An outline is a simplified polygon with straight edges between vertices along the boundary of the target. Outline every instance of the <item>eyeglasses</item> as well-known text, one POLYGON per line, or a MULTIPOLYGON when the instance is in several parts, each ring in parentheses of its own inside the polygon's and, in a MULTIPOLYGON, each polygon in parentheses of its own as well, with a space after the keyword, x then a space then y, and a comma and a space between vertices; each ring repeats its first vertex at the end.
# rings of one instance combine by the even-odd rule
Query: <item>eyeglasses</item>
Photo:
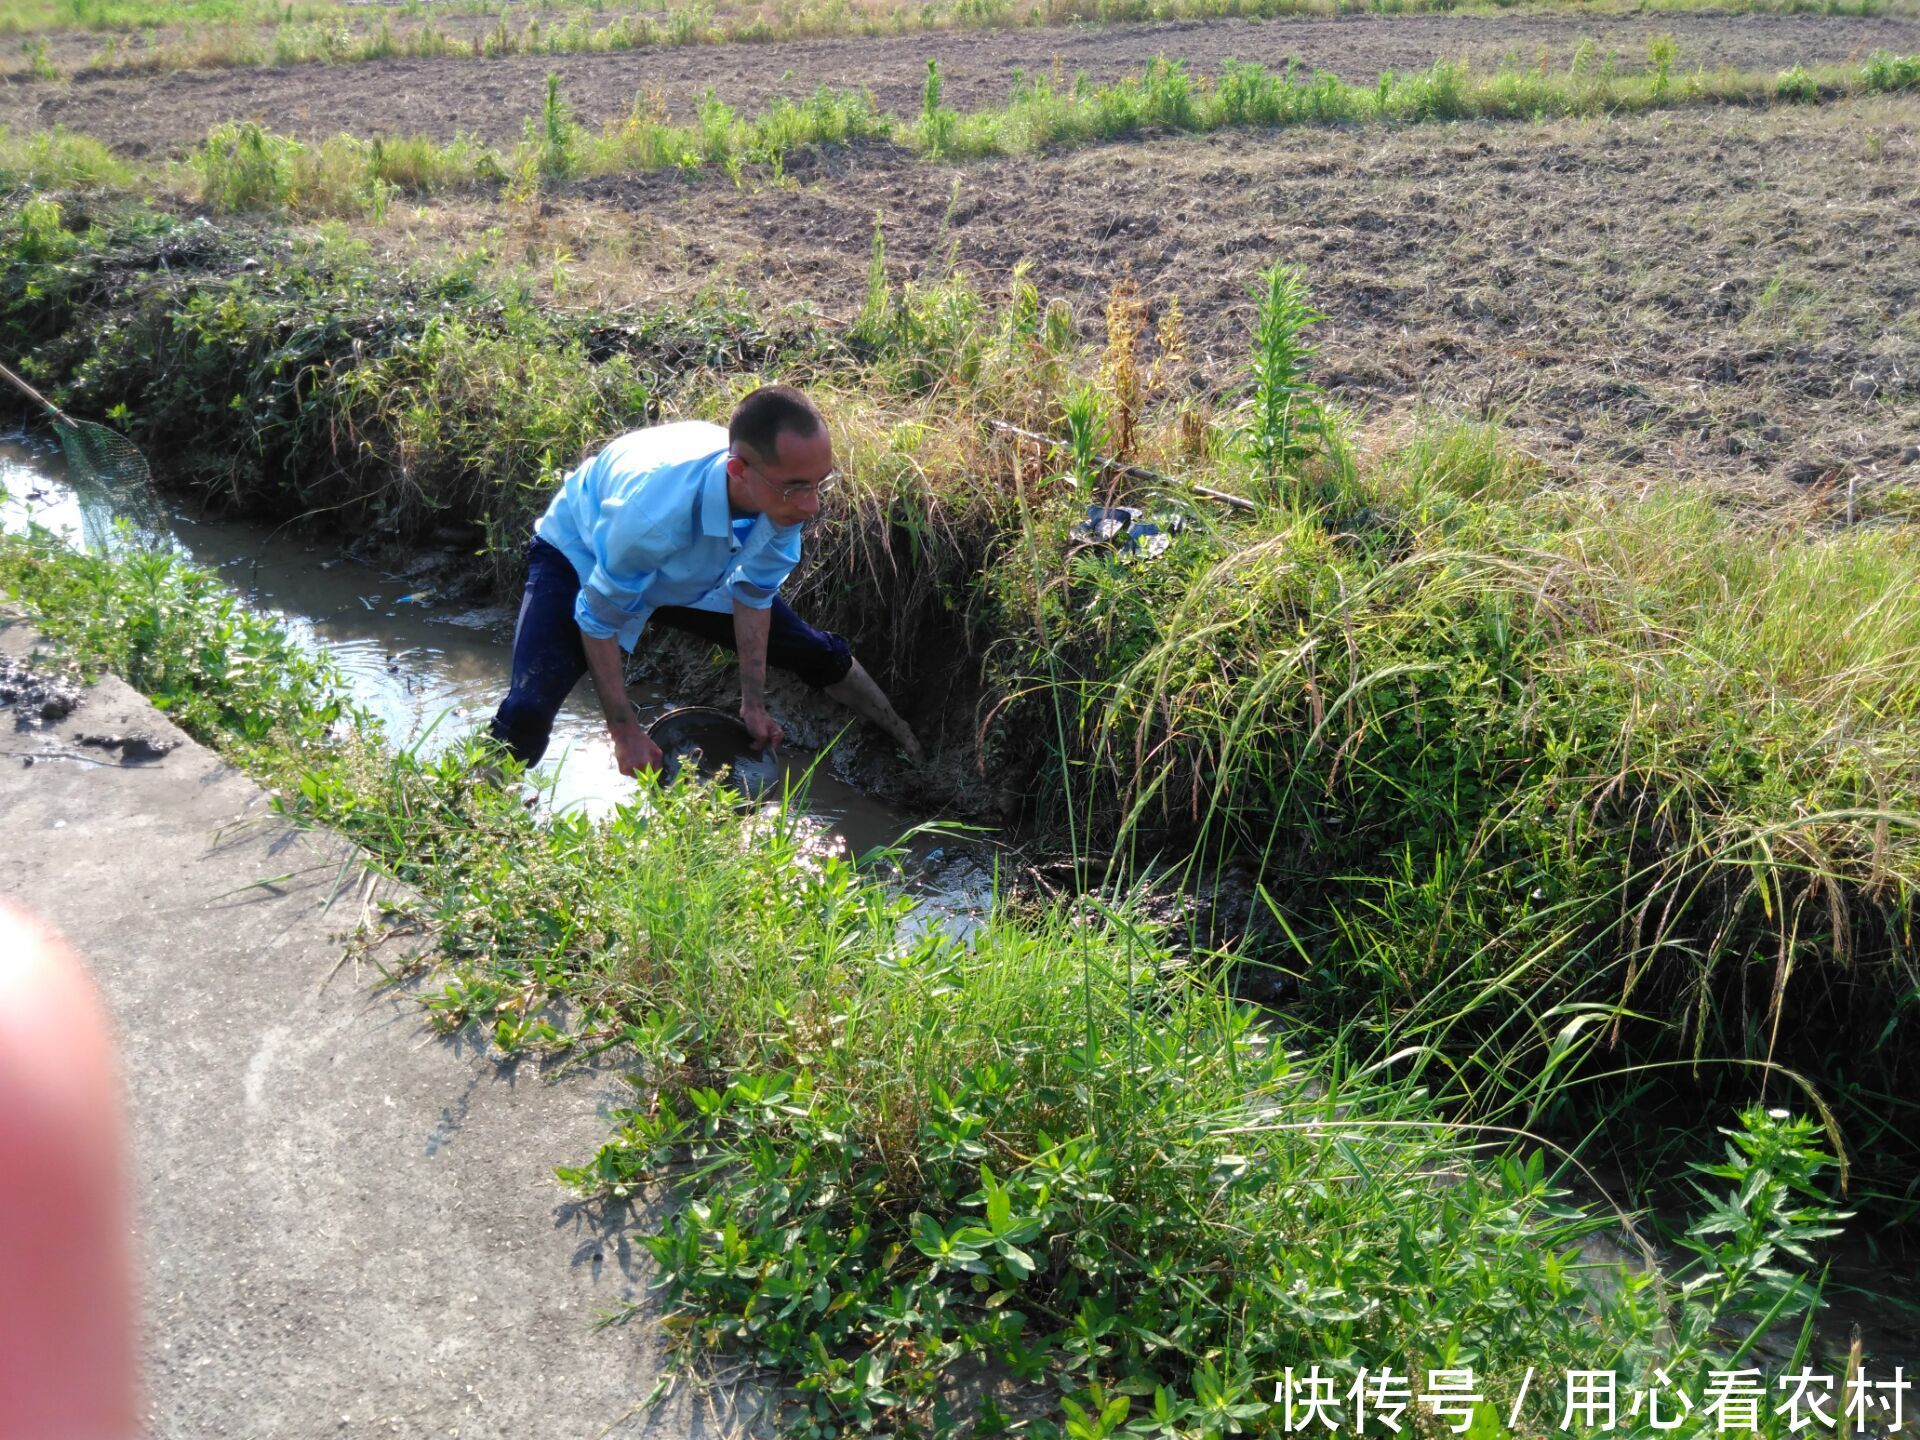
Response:
POLYGON ((745 467, 755 472, 762 483, 779 492, 783 498, 790 501, 812 496, 825 497, 843 476, 837 468, 828 472, 817 481, 778 482, 768 477, 755 461, 742 454, 735 452, 745 467))

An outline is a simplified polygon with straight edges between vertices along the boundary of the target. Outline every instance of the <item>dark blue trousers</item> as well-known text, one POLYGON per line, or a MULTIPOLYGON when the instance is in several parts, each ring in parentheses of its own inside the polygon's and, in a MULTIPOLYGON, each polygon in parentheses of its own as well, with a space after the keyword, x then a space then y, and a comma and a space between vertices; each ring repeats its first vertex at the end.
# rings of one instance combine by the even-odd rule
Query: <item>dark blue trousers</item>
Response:
MULTIPOLYGON (((527 767, 538 763, 547 748, 555 715, 588 667, 574 609, 581 582, 571 561, 558 548, 535 536, 529 547, 527 583, 515 630, 509 692, 491 723, 491 734, 527 767)), ((825 688, 845 678, 852 666, 851 648, 840 636, 812 628, 776 595, 771 606, 768 665, 792 674, 814 688, 825 688)), ((735 647, 733 615, 681 607, 660 607, 651 620, 731 650, 735 647)))

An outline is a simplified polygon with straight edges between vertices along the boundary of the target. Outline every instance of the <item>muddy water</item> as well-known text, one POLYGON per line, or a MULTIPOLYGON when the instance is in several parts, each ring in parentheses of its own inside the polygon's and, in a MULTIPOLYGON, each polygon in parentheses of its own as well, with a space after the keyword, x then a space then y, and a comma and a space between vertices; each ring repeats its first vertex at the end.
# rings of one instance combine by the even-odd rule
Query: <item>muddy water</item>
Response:
MULTIPOLYGON (((60 450, 35 436, 0 434, 0 527, 19 531, 31 520, 94 549, 125 543, 166 544, 219 575, 256 608, 279 617, 297 640, 334 661, 354 698, 383 722, 392 741, 432 752, 486 723, 506 689, 513 614, 507 607, 474 608, 441 601, 430 591, 342 556, 338 538, 245 523, 202 519, 170 503, 129 504, 77 491, 66 482, 60 450), (115 527, 118 519, 132 527, 131 541, 115 527)), ((635 790, 615 769, 591 683, 583 680, 560 712, 551 749, 533 778, 549 810, 603 816, 635 790)), ((917 823, 832 777, 821 765, 806 782, 807 809, 826 827, 823 843, 858 853, 895 844, 917 823)), ((992 880, 978 860, 933 836, 909 840, 906 860, 917 891, 963 928, 990 900, 992 880)), ((671 706, 673 697, 638 686, 631 691, 644 723, 671 706)), ((798 749, 781 754, 787 779, 797 787, 817 755, 798 749)))

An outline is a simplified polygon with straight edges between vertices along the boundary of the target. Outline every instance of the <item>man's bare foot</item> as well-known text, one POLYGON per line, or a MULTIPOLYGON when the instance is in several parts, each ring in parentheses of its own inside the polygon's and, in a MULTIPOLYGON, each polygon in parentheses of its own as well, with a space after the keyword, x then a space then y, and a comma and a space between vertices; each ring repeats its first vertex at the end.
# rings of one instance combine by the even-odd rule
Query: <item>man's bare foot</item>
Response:
POLYGON ((862 665, 855 659, 845 679, 825 688, 825 693, 886 732, 916 765, 925 763, 924 751, 912 731, 862 665))

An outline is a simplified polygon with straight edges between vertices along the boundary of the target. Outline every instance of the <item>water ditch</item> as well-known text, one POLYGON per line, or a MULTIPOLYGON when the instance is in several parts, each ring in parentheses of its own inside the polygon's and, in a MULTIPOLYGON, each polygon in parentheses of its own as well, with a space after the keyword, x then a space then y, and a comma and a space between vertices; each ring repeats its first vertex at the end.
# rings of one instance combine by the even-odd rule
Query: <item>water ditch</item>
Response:
MULTIPOLYGON (((473 606, 441 597, 430 584, 360 562, 343 552, 343 535, 199 516, 172 504, 82 491, 69 483, 58 447, 28 432, 0 433, 0 529, 20 531, 33 522, 94 550, 118 543, 162 544, 218 575, 254 608, 279 620, 299 644, 333 662, 354 701, 380 720, 393 743, 433 753, 486 722, 506 689, 514 612, 508 605, 473 606)), ((858 855, 883 846, 900 848, 903 882, 944 926, 965 932, 990 906, 994 884, 992 853, 975 841, 957 842, 841 779, 820 752, 789 746, 780 755, 784 780, 804 795, 807 812, 821 826, 821 846, 858 855)), ((617 773, 591 682, 582 680, 561 710, 548 755, 530 778, 546 811, 603 817, 634 793, 634 784, 617 773)), ((645 724, 681 701, 661 690, 635 684, 628 689, 645 724)))

